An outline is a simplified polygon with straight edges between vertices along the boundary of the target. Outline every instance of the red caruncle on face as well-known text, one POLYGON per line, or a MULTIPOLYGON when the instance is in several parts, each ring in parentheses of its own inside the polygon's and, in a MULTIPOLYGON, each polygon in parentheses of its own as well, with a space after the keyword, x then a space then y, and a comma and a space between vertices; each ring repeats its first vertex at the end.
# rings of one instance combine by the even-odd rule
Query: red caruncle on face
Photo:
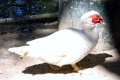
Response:
POLYGON ((101 15, 95 14, 93 15, 92 15, 88 18, 92 18, 92 22, 95 24, 96 23, 101 23, 103 19, 103 17, 99 16, 101 15))

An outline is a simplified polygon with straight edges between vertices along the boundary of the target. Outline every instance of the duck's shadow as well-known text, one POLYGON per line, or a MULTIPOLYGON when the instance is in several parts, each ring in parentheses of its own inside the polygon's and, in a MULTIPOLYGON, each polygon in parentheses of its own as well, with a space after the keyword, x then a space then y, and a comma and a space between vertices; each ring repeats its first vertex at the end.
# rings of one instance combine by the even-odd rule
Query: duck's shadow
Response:
MULTIPOLYGON (((32 75, 38 74, 53 73, 64 73, 64 74, 68 73, 75 72, 71 66, 69 65, 63 66, 62 69, 58 70, 54 70, 50 68, 49 64, 43 63, 45 64, 34 65, 26 68, 23 72, 23 73, 30 74, 34 74, 32 75)), ((90 54, 84 58, 84 59, 77 63, 78 66, 85 69, 86 68, 91 68, 97 65, 102 64, 105 60, 105 58, 110 57, 111 57, 113 56, 106 53, 101 53, 103 54, 90 54)))

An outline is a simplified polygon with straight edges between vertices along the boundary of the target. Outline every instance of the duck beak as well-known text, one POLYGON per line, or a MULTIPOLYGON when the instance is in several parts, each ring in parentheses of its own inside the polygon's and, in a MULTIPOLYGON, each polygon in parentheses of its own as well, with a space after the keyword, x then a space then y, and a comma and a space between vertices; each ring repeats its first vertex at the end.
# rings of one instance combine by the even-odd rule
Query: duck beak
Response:
POLYGON ((105 25, 105 21, 104 23, 101 19, 100 24, 105 25))

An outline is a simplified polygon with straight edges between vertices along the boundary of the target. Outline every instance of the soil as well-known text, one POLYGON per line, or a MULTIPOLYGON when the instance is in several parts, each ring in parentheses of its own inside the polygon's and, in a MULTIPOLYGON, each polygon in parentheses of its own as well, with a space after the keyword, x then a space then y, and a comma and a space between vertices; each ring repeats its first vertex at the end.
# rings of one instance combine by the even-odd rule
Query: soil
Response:
POLYGON ((0 80, 120 80, 120 57, 116 49, 114 49, 106 51, 93 51, 86 57, 81 61, 77 63, 78 66, 84 69, 79 71, 80 72, 75 72, 71 66, 70 65, 64 66, 59 70, 53 70, 51 69, 49 64, 44 63, 34 58, 30 57, 26 57, 22 58, 18 55, 14 53, 9 52, 8 49, 8 48, 25 45, 26 42, 34 39, 46 36, 58 30, 56 29, 58 28, 51 28, 47 29, 37 29, 31 32, 18 32, 2 34, 0 36, 0 58, 0 80))

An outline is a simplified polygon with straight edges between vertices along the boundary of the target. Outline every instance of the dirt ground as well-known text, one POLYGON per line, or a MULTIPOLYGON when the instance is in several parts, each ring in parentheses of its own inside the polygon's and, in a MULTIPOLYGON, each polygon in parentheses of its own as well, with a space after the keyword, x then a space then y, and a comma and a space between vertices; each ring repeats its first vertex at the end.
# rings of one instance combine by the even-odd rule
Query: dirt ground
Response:
POLYGON ((25 57, 21 59, 20 56, 10 52, 7 49, 12 47, 25 45, 26 42, 33 39, 42 37, 50 34, 58 30, 56 29, 53 28, 49 29, 37 29, 33 31, 30 33, 23 33, 25 32, 19 33, 9 33, 0 35, 0 74, 0 80, 120 80, 120 57, 116 49, 105 51, 93 51, 85 58, 81 61, 77 63, 78 66, 84 68, 84 69, 76 73, 70 65, 65 66, 61 69, 57 71, 51 69, 49 65, 50 64, 47 64, 37 60, 37 59, 29 57, 25 57))

